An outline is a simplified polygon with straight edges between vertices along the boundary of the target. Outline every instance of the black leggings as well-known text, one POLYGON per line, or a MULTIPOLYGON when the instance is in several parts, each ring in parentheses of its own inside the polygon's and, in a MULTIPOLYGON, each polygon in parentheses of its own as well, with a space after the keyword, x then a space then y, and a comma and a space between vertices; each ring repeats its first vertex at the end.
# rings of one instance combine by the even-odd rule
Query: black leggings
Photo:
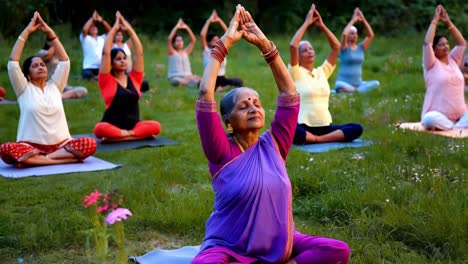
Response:
POLYGON ((360 137, 363 131, 363 127, 359 124, 355 123, 347 123, 349 124, 338 125, 334 125, 318 127, 310 127, 304 124, 298 124, 296 127, 293 143, 298 145, 302 145, 306 143, 306 132, 309 132, 315 135, 319 136, 327 134, 332 132, 336 130, 340 130, 344 133, 345 141, 349 142, 354 140, 360 137))
POLYGON ((227 78, 224 76, 217 76, 216 83, 216 87, 223 86, 228 86, 241 87, 243 84, 243 80, 238 78, 227 78))

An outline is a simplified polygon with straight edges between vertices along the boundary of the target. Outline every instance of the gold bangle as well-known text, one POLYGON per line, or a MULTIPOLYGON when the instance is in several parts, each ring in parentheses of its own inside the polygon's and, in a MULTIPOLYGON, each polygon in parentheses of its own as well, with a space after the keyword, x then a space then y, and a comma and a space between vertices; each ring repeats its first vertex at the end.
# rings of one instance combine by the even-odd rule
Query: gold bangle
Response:
POLYGON ((20 36, 19 35, 18 40, 24 41, 22 42, 25 42, 25 39, 20 36))

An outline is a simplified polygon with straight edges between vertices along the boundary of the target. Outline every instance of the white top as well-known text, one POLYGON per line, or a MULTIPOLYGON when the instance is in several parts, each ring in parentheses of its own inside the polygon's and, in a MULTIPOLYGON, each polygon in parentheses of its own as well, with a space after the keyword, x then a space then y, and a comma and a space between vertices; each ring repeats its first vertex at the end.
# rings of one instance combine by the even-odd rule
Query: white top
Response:
POLYGON ((130 72, 132 68, 132 62, 131 51, 127 44, 128 43, 123 43, 123 46, 121 47, 114 43, 112 47, 113 48, 119 48, 123 49, 126 55, 127 59, 127 72, 130 72))
POLYGON ((104 44, 106 38, 106 34, 100 35, 95 38, 89 35, 83 38, 83 34, 80 34, 79 38, 82 45, 83 53, 83 69, 99 69, 101 61, 104 44))
POLYGON ((176 52, 172 55, 169 56, 168 61, 168 78, 175 77, 183 77, 192 75, 190 62, 188 56, 186 52, 182 51, 183 52, 176 52))
MULTIPOLYGON (((208 48, 208 45, 202 52, 203 65, 204 69, 208 63, 210 58, 211 58, 211 50, 213 49, 208 48)), ((221 63, 218 73, 218 76, 224 76, 226 71, 227 56, 226 58, 225 56, 223 63, 221 63)))
POLYGON ((20 116, 18 126, 17 141, 28 141, 34 143, 46 145, 51 145, 59 143, 67 139, 71 138, 68 127, 62 101, 61 95, 67 81, 70 69, 70 61, 63 61, 59 62, 55 71, 51 78, 47 82, 43 90, 27 81, 17 61, 8 61, 8 72, 11 83, 17 97, 20 110, 20 116))

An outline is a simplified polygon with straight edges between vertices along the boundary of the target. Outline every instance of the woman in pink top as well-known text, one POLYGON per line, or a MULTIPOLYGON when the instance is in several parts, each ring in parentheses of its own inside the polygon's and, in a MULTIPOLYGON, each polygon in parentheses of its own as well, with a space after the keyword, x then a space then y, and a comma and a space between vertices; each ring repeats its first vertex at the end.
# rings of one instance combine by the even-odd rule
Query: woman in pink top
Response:
POLYGON ((435 11, 435 14, 426 34, 423 49, 423 61, 424 77, 426 85, 426 92, 421 117, 421 123, 426 129, 433 130, 447 130, 468 127, 468 111, 464 96, 464 79, 459 67, 462 61, 466 44, 464 38, 450 19, 446 11, 442 5, 438 5, 435 11), (447 37, 442 35, 435 35, 436 28, 439 21, 442 21, 447 27, 456 44, 454 48, 450 51, 447 37))

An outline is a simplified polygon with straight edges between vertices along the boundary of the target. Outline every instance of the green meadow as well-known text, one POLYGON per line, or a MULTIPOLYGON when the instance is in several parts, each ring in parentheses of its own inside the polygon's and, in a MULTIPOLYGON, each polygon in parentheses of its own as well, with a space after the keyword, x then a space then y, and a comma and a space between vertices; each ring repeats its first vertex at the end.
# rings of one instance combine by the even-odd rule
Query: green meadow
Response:
MULTIPOLYGON (((287 168, 293 187, 294 204, 293 209, 296 229, 308 234, 345 240, 351 248, 351 263, 464 263, 468 260, 467 235, 467 203, 468 141, 397 129, 394 123, 419 121, 425 91, 422 70, 421 50, 424 34, 388 38, 379 36, 377 31, 376 38, 367 52, 363 76, 365 80, 376 79, 382 83, 378 89, 365 94, 330 95, 330 108, 334 123, 360 122, 365 127, 362 139, 374 141, 372 146, 311 154, 292 148, 287 160, 287 168)), ((124 206, 132 211, 133 216, 125 221, 126 245, 130 255, 141 255, 158 247, 169 248, 201 244, 204 234, 204 223, 211 213, 214 195, 211 188, 210 177, 198 134, 195 117, 196 88, 170 87, 166 77, 167 52, 166 36, 141 36, 145 51, 146 76, 151 88, 140 100, 141 118, 159 120, 162 126, 162 136, 178 141, 180 145, 101 153, 94 156, 123 166, 114 170, 14 179, 0 178, 0 263, 18 263, 20 258, 26 263, 90 263, 95 253, 91 230, 93 226, 82 203, 84 197, 97 188, 103 193, 117 189, 124 197, 124 206)), ((104 105, 96 83, 81 80, 81 48, 77 34, 64 27, 57 27, 57 31, 72 61, 69 84, 87 86, 89 94, 86 99, 63 102, 71 134, 92 133, 94 125, 101 120, 104 105)), ((272 119, 276 103, 277 90, 270 70, 257 48, 242 40, 231 48, 228 57, 227 76, 243 77, 245 85, 258 91, 267 114, 267 125, 272 119)), ((15 141, 19 112, 18 105, 0 105, 0 142, 15 141)), ((15 100, 6 71, 7 60, 15 39, 2 40, 0 71, 0 85, 8 89, 7 99, 15 100)), ((325 59, 329 51, 325 36, 313 28, 304 37, 311 41, 317 53, 317 66, 325 59)), ((289 61, 289 42, 294 32, 270 37, 276 44, 285 63, 289 61)), ((28 41, 22 59, 40 49, 44 36, 36 32, 28 41)), ((202 75, 202 67, 199 41, 191 57, 193 73, 202 75)), ((109 263, 116 245, 110 242, 109 263)), ((333 86, 337 70, 328 82, 333 86)))

